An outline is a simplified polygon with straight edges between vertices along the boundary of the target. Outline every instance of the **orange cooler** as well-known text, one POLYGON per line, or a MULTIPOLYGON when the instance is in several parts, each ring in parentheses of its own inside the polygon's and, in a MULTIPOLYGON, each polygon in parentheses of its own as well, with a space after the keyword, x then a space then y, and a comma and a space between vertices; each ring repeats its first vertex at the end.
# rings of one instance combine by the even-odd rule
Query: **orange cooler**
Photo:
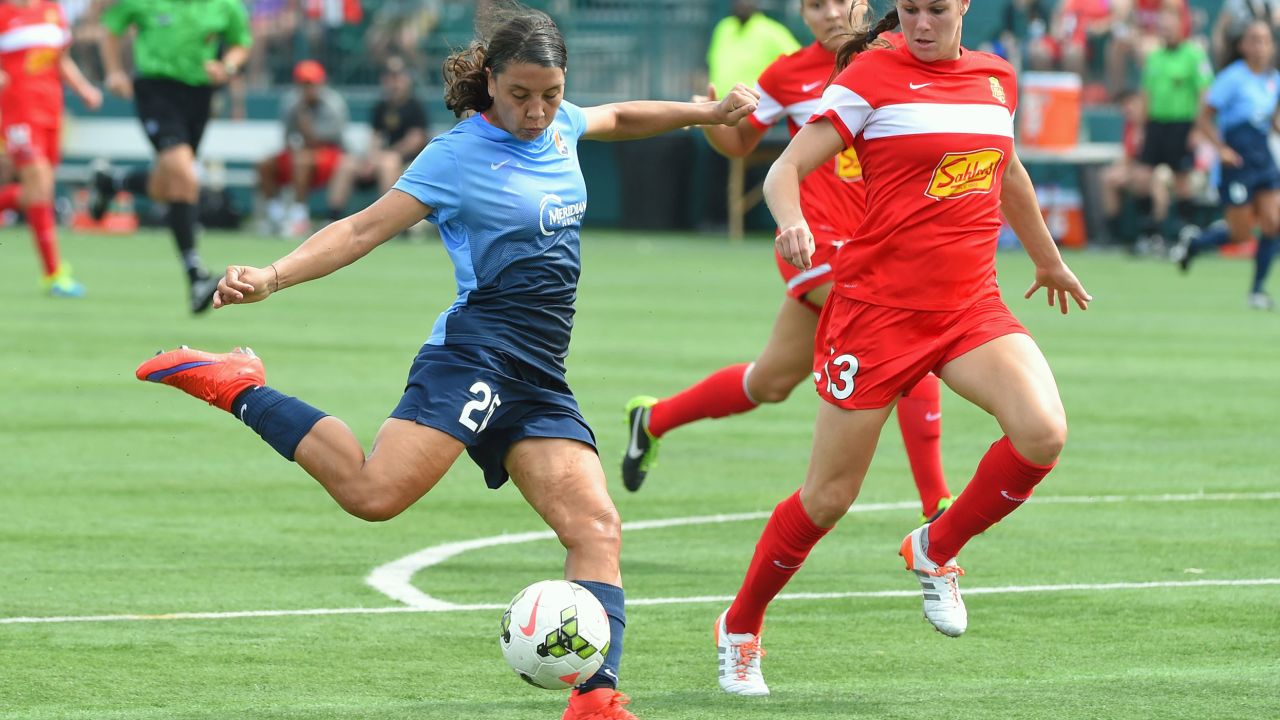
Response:
POLYGON ((1081 119, 1081 80, 1078 74, 1059 72, 1027 72, 1020 76, 1017 118, 1018 142, 1023 145, 1049 149, 1069 149, 1077 146, 1081 119))

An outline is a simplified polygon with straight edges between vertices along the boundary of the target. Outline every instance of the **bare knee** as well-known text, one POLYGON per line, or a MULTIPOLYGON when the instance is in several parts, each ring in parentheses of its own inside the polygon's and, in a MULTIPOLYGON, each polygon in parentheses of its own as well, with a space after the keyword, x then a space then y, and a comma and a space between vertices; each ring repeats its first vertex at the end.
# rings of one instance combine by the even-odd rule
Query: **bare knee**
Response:
POLYGON ((801 491, 801 502, 810 518, 819 527, 832 527, 846 514, 858 495, 858 483, 850 479, 817 483, 807 482, 801 491))
POLYGON ((1056 461, 1064 448, 1068 432, 1065 416, 1060 413, 1046 415, 1010 434, 1010 440, 1018 452, 1027 460, 1038 465, 1049 465, 1056 461))
POLYGON ((806 377, 807 373, 798 377, 788 373, 770 369, 766 366, 754 366, 747 378, 747 390, 752 400, 758 404, 766 404, 779 403, 785 401, 798 384, 806 377))
POLYGON ((621 519, 615 507, 602 508, 586 517, 579 517, 565 527, 556 527, 555 531, 560 542, 570 553, 584 551, 594 553, 604 552, 614 557, 620 552, 621 540, 621 519))
POLYGON ((370 522, 385 522, 397 516, 407 508, 410 503, 405 503, 394 497, 369 495, 353 498, 341 502, 342 507, 350 514, 362 520, 370 522))

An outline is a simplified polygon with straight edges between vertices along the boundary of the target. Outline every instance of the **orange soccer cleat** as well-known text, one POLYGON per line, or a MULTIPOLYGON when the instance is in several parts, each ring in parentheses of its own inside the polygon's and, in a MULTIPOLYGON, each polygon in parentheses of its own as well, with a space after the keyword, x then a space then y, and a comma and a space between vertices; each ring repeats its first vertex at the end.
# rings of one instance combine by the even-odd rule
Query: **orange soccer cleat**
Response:
POLYGON ((638 720, 635 715, 626 710, 623 706, 630 702, 628 697, 615 689, 604 687, 583 693, 575 689, 570 696, 568 706, 561 720, 638 720))
POLYGON ((244 390, 265 384, 265 371, 261 360, 248 348, 237 348, 229 353, 217 354, 191 349, 183 345, 178 349, 160 353, 139 365, 135 376, 140 380, 169 385, 229 412, 233 401, 244 390))

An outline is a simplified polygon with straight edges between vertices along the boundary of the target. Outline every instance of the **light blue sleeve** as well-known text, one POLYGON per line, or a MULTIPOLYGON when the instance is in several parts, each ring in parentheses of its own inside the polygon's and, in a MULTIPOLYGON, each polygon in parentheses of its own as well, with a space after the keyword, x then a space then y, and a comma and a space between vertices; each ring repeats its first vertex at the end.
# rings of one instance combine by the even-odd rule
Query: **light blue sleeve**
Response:
POLYGON ((571 134, 574 140, 578 140, 585 134, 587 127, 587 123, 585 113, 580 107, 571 103, 565 101, 560 104, 559 112, 563 113, 571 134))
POLYGON ((1205 97, 1206 103, 1220 112, 1228 105, 1237 93, 1240 75, 1238 67, 1234 64, 1224 69, 1212 82, 1205 97))
POLYGON ((393 187, 404 192, 435 210, 456 210, 460 204, 461 171, 451 142, 447 141, 448 135, 435 137, 414 160, 393 187))

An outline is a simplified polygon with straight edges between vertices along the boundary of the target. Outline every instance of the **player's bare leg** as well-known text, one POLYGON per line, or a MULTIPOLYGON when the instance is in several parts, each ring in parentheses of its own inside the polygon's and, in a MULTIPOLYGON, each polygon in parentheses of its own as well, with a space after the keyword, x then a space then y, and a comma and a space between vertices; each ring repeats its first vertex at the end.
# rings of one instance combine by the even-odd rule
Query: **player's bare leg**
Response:
POLYGON ((619 561, 621 541, 621 521, 607 490, 603 468, 594 449, 578 441, 560 438, 532 438, 518 441, 508 452, 505 463, 513 481, 529 503, 552 529, 566 550, 565 577, 589 590, 601 603, 609 617, 611 636, 609 651, 600 670, 573 692, 562 719, 634 720, 634 716, 623 707, 630 700, 617 690, 619 666, 623 649, 625 623, 625 597, 621 584, 619 561))

